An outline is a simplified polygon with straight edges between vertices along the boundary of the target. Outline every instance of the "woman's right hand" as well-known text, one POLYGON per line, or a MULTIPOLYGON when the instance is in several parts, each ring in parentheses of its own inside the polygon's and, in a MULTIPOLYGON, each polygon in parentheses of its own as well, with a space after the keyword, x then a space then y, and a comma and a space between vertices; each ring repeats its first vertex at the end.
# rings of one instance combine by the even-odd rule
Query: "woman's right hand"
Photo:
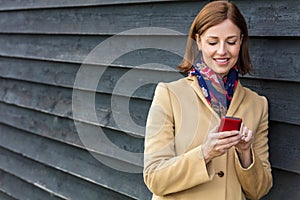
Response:
POLYGON ((206 140, 202 145, 202 151, 206 164, 210 162, 213 158, 223 155, 225 153, 232 147, 239 143, 243 135, 239 134, 239 131, 234 131, 216 132, 214 131, 209 133, 207 138, 206 140))

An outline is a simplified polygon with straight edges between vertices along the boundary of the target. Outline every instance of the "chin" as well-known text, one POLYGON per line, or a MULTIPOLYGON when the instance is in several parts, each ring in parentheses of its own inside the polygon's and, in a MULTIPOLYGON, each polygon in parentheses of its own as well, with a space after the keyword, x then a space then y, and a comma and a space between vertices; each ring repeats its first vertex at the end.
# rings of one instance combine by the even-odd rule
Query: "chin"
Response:
POLYGON ((221 74, 219 75, 223 76, 227 75, 230 69, 230 68, 227 70, 219 70, 215 73, 221 74))

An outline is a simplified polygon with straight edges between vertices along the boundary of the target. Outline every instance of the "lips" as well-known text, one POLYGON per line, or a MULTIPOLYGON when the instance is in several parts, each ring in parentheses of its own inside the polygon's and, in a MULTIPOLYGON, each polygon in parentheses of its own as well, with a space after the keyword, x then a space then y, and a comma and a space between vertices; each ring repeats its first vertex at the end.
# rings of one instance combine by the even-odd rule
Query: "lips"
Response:
POLYGON ((224 64, 229 63, 227 62, 231 59, 227 58, 215 58, 214 60, 218 63, 224 64))

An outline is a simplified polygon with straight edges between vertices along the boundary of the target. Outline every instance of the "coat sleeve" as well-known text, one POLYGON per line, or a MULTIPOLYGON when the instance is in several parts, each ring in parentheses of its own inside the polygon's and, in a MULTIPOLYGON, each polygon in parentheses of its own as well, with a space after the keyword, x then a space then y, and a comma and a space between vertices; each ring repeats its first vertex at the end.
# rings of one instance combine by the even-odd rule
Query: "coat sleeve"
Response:
POLYGON ((171 95, 167 85, 163 83, 159 83, 156 89, 152 104, 148 116, 146 127, 144 159, 144 180, 151 192, 158 196, 162 196, 184 190, 209 181, 212 179, 214 172, 210 164, 206 165, 202 155, 201 146, 199 146, 181 155, 177 155, 174 144, 174 121, 171 95))
POLYGON ((252 148, 252 155, 253 163, 245 170, 241 165, 237 154, 236 152, 235 159, 235 165, 238 177, 242 186, 242 188, 248 198, 252 200, 257 200, 266 195, 272 186, 272 179, 271 168, 269 160, 268 145, 268 104, 266 98, 263 98, 263 106, 262 110, 263 110, 261 117, 259 126, 255 134, 254 141, 252 148))

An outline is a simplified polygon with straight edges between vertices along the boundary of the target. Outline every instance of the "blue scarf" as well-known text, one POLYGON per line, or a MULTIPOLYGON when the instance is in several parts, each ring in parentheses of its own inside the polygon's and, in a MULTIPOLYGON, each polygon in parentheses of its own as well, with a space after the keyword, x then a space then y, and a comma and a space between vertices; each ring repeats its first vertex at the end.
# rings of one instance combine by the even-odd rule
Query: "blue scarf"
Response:
POLYGON ((237 66, 232 67, 227 75, 223 78, 208 67, 205 64, 200 58, 193 66, 192 70, 190 71, 189 76, 195 76, 197 77, 200 88, 209 104, 220 117, 225 116, 230 105, 231 101, 233 97, 234 91, 238 83, 238 71, 237 66))

